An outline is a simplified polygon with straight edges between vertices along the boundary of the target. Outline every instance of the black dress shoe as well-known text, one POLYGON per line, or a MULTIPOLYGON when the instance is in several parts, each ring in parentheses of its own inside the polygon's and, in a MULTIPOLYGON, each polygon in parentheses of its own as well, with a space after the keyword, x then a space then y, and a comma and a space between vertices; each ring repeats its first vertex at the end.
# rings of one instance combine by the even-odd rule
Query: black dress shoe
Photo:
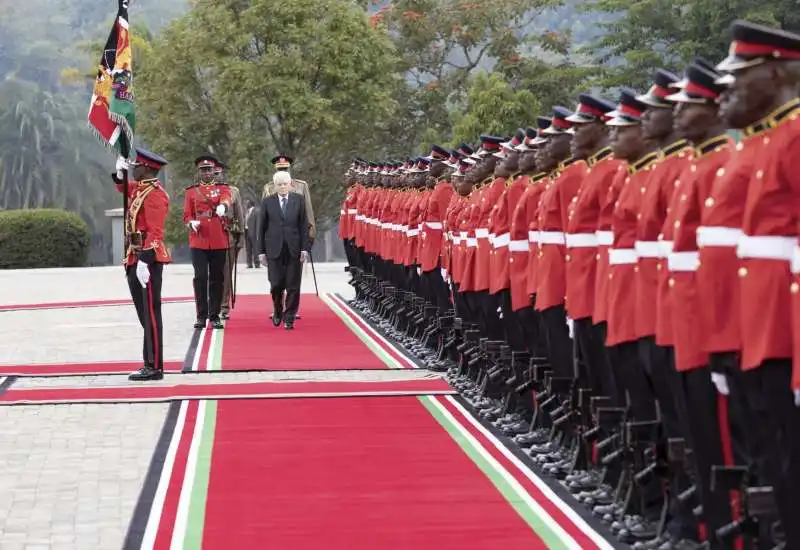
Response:
POLYGON ((201 329, 205 327, 206 325, 206 318, 202 317, 198 317, 195 322, 193 326, 196 329, 201 329))
POLYGON ((229 312, 223 312, 220 314, 220 318, 223 320, 227 320, 231 317, 230 316, 229 312))
POLYGON ((210 321, 211 327, 214 329, 222 329, 224 328, 224 324, 223 324, 221 319, 219 318, 212 318, 210 321))
POLYGON ((146 365, 139 369, 129 374, 128 379, 132 381, 142 381, 159 380, 163 379, 163 370, 155 368, 150 365, 146 365))
POLYGON ((280 326, 282 319, 282 317, 280 313, 273 313, 271 317, 273 325, 276 327, 280 326))
POLYGON ((285 320, 284 321, 284 328, 287 330, 293 330, 293 327, 296 316, 287 316, 285 320))

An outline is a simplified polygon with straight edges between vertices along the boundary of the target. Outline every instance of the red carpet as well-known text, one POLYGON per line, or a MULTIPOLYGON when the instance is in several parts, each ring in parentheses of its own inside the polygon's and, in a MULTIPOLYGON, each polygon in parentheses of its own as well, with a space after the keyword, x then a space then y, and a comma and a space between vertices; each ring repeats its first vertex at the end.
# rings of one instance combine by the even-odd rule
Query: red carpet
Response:
POLYGON ((281 401, 226 401, 218 404, 202 545, 207 548, 316 550, 322 548, 358 550, 483 550, 509 549, 541 550, 548 548, 415 397, 386 398, 285 400, 281 401))
MULTIPOLYGON (((55 302, 32 304, 0 305, 0 312, 7 311, 59 309, 93 307, 116 306, 128 305, 133 306, 131 298, 125 299, 101 300, 95 300, 64 302, 55 302)), ((194 297, 163 297, 161 303, 173 303, 194 302, 194 297)))
POLYGON ((293 331, 287 331, 273 326, 270 318, 272 310, 271 299, 266 295, 251 295, 241 296, 237 299, 236 308, 226 326, 224 333, 222 360, 222 370, 340 370, 383 369, 388 368, 348 327, 322 300, 314 295, 304 294, 301 299, 301 319, 297 320, 293 331))
POLYGON ((16 389, 12 387, 0 396, 0 405, 73 403, 84 402, 157 402, 191 399, 238 399, 298 397, 333 397, 367 395, 416 395, 440 393, 456 393, 443 379, 429 379, 373 382, 317 381, 284 382, 214 383, 212 379, 206 384, 179 384, 167 386, 150 386, 146 384, 115 387, 95 387, 73 388, 67 387, 16 389))
MULTIPOLYGON (((15 365, 0 365, 0 376, 33 376, 40 377, 74 375, 109 374, 127 374, 141 367, 143 363, 139 362, 108 362, 61 364, 15 365)), ((180 372, 182 364, 181 362, 166 362, 164 368, 166 372, 180 372)))

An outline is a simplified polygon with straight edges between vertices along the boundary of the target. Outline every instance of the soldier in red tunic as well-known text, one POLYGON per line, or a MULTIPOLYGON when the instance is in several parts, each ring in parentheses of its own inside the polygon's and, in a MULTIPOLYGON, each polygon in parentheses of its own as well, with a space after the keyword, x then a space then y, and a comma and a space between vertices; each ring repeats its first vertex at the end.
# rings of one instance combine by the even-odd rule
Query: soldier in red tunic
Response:
POLYGON ((128 284, 138 317, 144 330, 143 341, 144 366, 129 375, 129 380, 159 380, 163 378, 163 328, 161 310, 161 297, 163 265, 172 262, 164 242, 165 224, 169 208, 169 197, 157 178, 160 169, 167 164, 166 160, 148 151, 137 148, 136 162, 131 166, 122 159, 117 162, 117 172, 112 176, 119 192, 125 192, 122 171, 132 167, 132 180, 128 182, 129 207, 125 221, 127 241, 124 262, 128 284))
POLYGON ((797 511, 800 507, 800 471, 797 466, 800 460, 800 414, 797 378, 792 378, 792 357, 798 353, 792 342, 792 297, 791 263, 797 247, 800 230, 800 174, 796 160, 800 154, 800 35, 736 20, 732 26, 732 41, 729 56, 716 67, 731 74, 724 80, 730 84, 724 109, 726 119, 750 124, 745 134, 756 134, 761 149, 754 159, 748 183, 737 254, 740 260, 739 275, 740 322, 742 385, 754 418, 748 425, 753 458, 761 483, 772 485, 786 538, 785 548, 800 548, 800 524, 797 520, 797 511))
POLYGON ((682 396, 691 415, 685 433, 693 451, 697 488, 703 512, 701 518, 706 522, 713 547, 734 549, 734 541, 719 541, 714 532, 731 522, 733 512, 728 491, 724 487, 712 491, 712 467, 717 464, 733 465, 742 462, 733 453, 743 447, 732 439, 729 418, 727 400, 718 399, 708 368, 708 355, 703 349, 707 334, 702 323, 701 305, 697 274, 700 263, 697 242, 697 230, 700 224, 702 212, 714 181, 723 174, 734 145, 718 115, 718 98, 725 87, 714 83, 719 75, 695 63, 687 68, 685 83, 680 92, 669 96, 667 100, 675 102, 675 127, 681 137, 688 139, 694 146, 691 163, 680 175, 669 207, 672 212, 672 249, 668 257, 670 299, 672 303, 673 331, 676 370, 680 373, 682 396))
POLYGON ((572 135, 566 132, 573 124, 566 120, 573 112, 557 105, 553 111, 551 125, 543 132, 550 137, 546 146, 550 157, 559 164, 542 196, 539 209, 538 232, 539 255, 537 265, 539 273, 535 307, 541 314, 548 344, 548 356, 555 376, 574 378, 573 346, 567 322, 565 303, 566 295, 566 281, 565 268, 566 247, 565 232, 568 222, 568 207, 577 193, 586 171, 586 160, 570 158, 570 144, 572 135))
POLYGON ((568 315, 573 321, 581 387, 590 387, 595 395, 615 398, 616 390, 601 335, 593 326, 594 294, 597 265, 598 245, 596 231, 598 226, 602 201, 606 194, 619 164, 611 155, 605 123, 608 113, 614 110, 615 105, 607 100, 587 94, 581 94, 576 112, 566 119, 574 124, 570 132, 574 134, 571 146, 573 158, 586 159, 587 170, 578 192, 569 206, 568 223, 566 227, 566 307, 568 315))
POLYGON ((223 295, 224 271, 229 239, 226 228, 232 209, 232 200, 230 188, 217 182, 215 178, 215 171, 220 161, 210 155, 203 155, 194 160, 199 174, 199 181, 185 189, 183 220, 189 230, 189 242, 194 273, 194 290, 197 312, 196 329, 203 328, 208 319, 214 329, 222 329, 223 325, 220 316, 223 295))

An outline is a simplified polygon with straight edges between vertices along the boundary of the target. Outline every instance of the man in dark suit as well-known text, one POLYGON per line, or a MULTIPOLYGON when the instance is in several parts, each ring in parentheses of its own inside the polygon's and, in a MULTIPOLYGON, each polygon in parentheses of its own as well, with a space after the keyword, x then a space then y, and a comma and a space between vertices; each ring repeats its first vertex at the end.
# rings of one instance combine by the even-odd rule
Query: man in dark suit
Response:
POLYGON ((260 259, 267 266, 273 304, 272 322, 277 328, 283 319, 287 331, 292 329, 299 304, 302 264, 307 261, 310 244, 308 220, 303 197, 296 193, 291 193, 292 181, 291 176, 286 172, 278 172, 274 175, 273 180, 277 193, 265 197, 262 202, 258 232, 260 259), (283 310, 284 294, 286 306, 283 310))
POLYGON ((248 268, 259 267, 258 251, 257 244, 258 238, 257 234, 258 226, 258 211, 253 201, 248 199, 246 203, 245 221, 244 225, 245 233, 245 237, 246 259, 248 268))

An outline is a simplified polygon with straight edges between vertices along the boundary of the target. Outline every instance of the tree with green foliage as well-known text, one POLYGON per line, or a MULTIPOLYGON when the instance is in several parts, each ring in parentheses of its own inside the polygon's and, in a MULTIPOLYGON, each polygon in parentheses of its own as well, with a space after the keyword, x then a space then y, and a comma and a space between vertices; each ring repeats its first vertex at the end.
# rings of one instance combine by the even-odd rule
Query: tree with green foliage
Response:
POLYGON ((600 70, 599 86, 606 87, 626 85, 644 89, 649 83, 652 71, 660 67, 680 72, 695 56, 704 57, 712 62, 720 61, 726 54, 730 40, 729 27, 733 20, 740 19, 793 30, 800 30, 800 11, 795 0, 595 0, 585 5, 586 10, 613 16, 609 22, 600 24, 605 34, 583 50, 593 56, 600 70))
POLYGON ((474 77, 468 90, 462 110, 454 111, 452 115, 453 123, 453 131, 452 142, 455 147, 462 142, 473 143, 479 134, 486 133, 505 136, 511 134, 519 126, 534 124, 537 116, 542 110, 542 105, 530 90, 514 90, 499 73, 488 74, 482 71, 474 77))
POLYGON ((392 90, 396 84, 395 59, 387 36, 370 28, 365 13, 353 3, 340 0, 300 0, 289 3, 278 0, 198 0, 187 15, 173 22, 154 42, 144 70, 138 74, 137 99, 144 116, 138 129, 154 147, 168 155, 178 176, 189 177, 193 172, 192 159, 207 149, 230 161, 231 181, 253 194, 258 193, 273 172, 269 161, 276 153, 288 154, 297 160, 293 172, 310 183, 315 211, 335 217, 342 194, 341 173, 352 155, 361 149, 360 136, 368 136, 380 120, 393 114, 392 90))
POLYGON ((432 136, 447 136, 450 132, 450 112, 464 96, 474 73, 493 69, 502 64, 517 62, 525 51, 545 43, 548 39, 545 33, 530 32, 533 23, 544 13, 561 4, 561 0, 406 0, 395 0, 386 6, 373 17, 373 23, 377 28, 385 30, 394 43, 401 61, 397 69, 407 77, 408 89, 402 103, 401 116, 413 122, 409 129, 413 135, 404 136, 404 141, 418 141, 425 132, 427 140, 432 136))

